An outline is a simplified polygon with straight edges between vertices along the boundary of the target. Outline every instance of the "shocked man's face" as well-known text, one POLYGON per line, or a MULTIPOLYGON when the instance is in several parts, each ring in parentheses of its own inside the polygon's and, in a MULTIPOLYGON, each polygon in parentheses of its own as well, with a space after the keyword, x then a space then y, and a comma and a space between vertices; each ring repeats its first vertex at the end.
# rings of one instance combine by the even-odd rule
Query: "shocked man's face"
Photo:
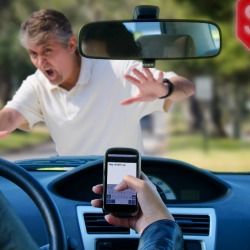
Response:
POLYGON ((72 78, 72 72, 74 72, 71 65, 74 65, 76 45, 75 39, 70 40, 69 45, 66 47, 55 38, 51 38, 46 44, 38 45, 27 45, 26 48, 29 54, 31 60, 35 67, 41 71, 46 77, 52 85, 63 85, 67 82, 72 78))

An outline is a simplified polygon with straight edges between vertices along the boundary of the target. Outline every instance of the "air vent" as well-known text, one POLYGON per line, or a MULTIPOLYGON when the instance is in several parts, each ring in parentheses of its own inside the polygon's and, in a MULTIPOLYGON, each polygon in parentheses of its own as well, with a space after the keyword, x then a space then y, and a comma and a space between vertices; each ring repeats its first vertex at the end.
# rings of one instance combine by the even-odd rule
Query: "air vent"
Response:
POLYGON ((210 221, 210 217, 207 215, 191 215, 179 214, 175 214, 173 215, 176 221, 181 228, 184 235, 194 235, 207 236, 209 235, 210 221))
POLYGON ((105 221, 103 213, 84 213, 84 217, 86 228, 87 233, 90 234, 128 234, 130 233, 130 229, 128 228, 117 227, 110 224, 105 221))

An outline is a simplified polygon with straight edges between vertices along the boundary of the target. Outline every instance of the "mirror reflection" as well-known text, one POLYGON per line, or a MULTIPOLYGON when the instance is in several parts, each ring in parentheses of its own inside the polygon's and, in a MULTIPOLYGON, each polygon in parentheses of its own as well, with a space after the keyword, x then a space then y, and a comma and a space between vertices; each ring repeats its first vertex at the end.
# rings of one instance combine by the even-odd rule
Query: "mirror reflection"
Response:
POLYGON ((82 56, 94 58, 121 59, 169 59, 192 58, 212 57, 219 54, 221 45, 221 36, 220 31, 217 25, 209 22, 179 21, 160 21, 126 21, 125 22, 117 21, 100 22, 90 23, 82 27, 79 36, 79 51, 82 56))

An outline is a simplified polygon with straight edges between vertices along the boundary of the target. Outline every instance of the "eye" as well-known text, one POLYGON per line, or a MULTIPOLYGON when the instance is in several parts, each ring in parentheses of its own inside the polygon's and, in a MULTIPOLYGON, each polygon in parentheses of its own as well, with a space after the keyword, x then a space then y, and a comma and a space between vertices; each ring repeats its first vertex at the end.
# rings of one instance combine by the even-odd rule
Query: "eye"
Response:
POLYGON ((50 55, 52 53, 52 49, 50 48, 46 48, 44 51, 45 56, 46 55, 50 55))
POLYGON ((35 59, 37 57, 37 53, 33 51, 29 51, 29 54, 31 58, 35 59))

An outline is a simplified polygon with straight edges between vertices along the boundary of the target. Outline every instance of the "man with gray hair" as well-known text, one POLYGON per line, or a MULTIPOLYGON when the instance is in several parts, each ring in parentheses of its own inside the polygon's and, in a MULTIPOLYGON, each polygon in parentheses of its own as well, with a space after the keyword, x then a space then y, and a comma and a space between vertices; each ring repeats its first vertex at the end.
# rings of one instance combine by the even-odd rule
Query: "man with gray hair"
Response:
POLYGON ((143 68, 141 62, 133 61, 103 60, 83 58, 79 55, 77 47, 77 37, 73 34, 70 22, 63 14, 55 10, 45 9, 34 13, 21 25, 20 39, 21 43, 28 53, 32 62, 37 69, 35 73, 26 78, 13 98, 0 112, 0 138, 4 137, 16 129, 30 130, 37 122, 43 122, 47 125, 59 155, 103 155, 106 150, 111 147, 128 147, 137 148, 142 154, 143 150, 140 122, 141 118, 156 111, 167 111, 170 103, 182 100, 194 94, 195 90, 193 85, 186 78, 179 76, 172 72, 162 72, 156 69, 150 69, 143 68), (168 79, 172 84, 171 92, 169 85, 164 83, 163 79, 168 79))

